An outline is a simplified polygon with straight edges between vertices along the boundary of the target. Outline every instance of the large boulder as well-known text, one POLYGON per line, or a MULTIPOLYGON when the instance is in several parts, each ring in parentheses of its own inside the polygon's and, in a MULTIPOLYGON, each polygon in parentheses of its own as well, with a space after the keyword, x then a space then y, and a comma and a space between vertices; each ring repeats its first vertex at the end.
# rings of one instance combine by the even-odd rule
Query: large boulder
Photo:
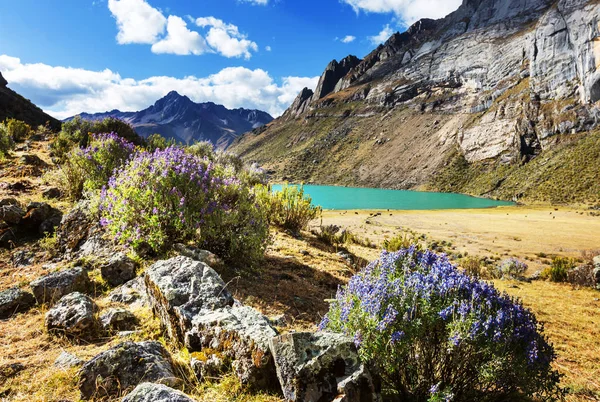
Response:
POLYGON ((62 212, 46 203, 34 202, 27 205, 27 212, 21 222, 21 226, 29 231, 41 234, 52 233, 56 227, 60 224, 62 217, 62 212))
POLYGON ((378 388, 368 371, 361 363, 354 343, 351 339, 339 334, 325 333, 290 333, 271 339, 270 346, 275 362, 277 373, 285 399, 289 401, 331 401, 358 402, 377 401, 381 400, 378 388))
POLYGON ((62 218, 60 225, 57 231, 58 244, 61 251, 66 253, 70 253, 78 249, 78 248, 90 235, 94 223, 92 218, 89 214, 89 205, 85 203, 80 203, 62 218))
POLYGON ((194 402, 193 400, 181 392, 161 384, 149 383, 142 383, 136 387, 133 391, 126 395, 122 400, 122 402, 194 402))
POLYGON ((6 319, 17 313, 24 312, 28 310, 35 305, 36 302, 34 296, 30 293, 17 288, 13 288, 5 291, 0 292, 0 319, 6 319))
POLYGON ((171 338, 183 344, 192 352, 208 348, 219 351, 230 360, 238 376, 243 383, 260 388, 267 387, 276 381, 274 367, 268 346, 269 339, 277 334, 266 318, 250 307, 233 307, 234 300, 220 276, 208 265, 184 256, 180 256, 169 260, 157 262, 145 272, 146 285, 154 312, 158 315, 171 338))
POLYGON ((58 334, 62 334, 70 337, 81 338, 88 338, 92 336, 98 328, 98 324, 95 318, 95 314, 98 310, 98 308, 91 298, 81 293, 75 292, 61 298, 55 306, 47 312, 45 319, 45 326, 49 333, 58 334))
POLYGON ((102 326, 104 330, 109 331, 128 331, 132 330, 136 327, 137 323, 137 319, 134 314, 127 310, 118 308, 119 309, 109 309, 108 311, 101 315, 100 320, 102 326))
POLYGON ((98 355, 84 364, 79 373, 79 387, 81 395, 81 399, 86 400, 93 398, 99 399, 109 397, 115 397, 132 389, 143 382, 154 382, 173 387, 179 386, 182 381, 175 374, 171 358, 166 349, 159 342, 144 342, 136 343, 128 341, 118 345, 98 355))
POLYGON ((144 306, 149 304, 148 296, 146 292, 146 286, 143 277, 137 277, 113 290, 108 296, 108 300, 112 302, 127 304, 133 306, 144 306))
POLYGON ((101 274, 103 279, 111 286, 115 287, 123 284, 135 278, 136 276, 136 263, 124 253, 117 253, 112 257, 103 265, 101 267, 101 274))
POLYGON ((90 288, 90 283, 87 271, 80 267, 74 268, 52 273, 39 278, 29 284, 38 303, 42 304, 47 303, 52 304, 62 297, 73 292, 84 292, 90 288))
POLYGON ((8 224, 14 225, 19 224, 25 215, 26 211, 18 205, 12 204, 8 204, 0 206, 0 219, 8 224))

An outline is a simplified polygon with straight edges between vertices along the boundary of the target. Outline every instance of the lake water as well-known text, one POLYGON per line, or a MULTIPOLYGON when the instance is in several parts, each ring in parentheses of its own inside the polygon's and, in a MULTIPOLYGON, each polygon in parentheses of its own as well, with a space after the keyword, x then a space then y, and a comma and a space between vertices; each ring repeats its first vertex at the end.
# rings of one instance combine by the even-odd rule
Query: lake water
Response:
MULTIPOLYGON (((511 202, 472 197, 461 194, 408 191, 404 190, 395 190, 314 185, 304 185, 305 194, 312 196, 313 205, 318 205, 325 209, 336 210, 366 209, 373 210, 387 209, 396 210, 428 210, 451 209, 469 209, 488 208, 515 204, 511 202)), ((280 191, 283 185, 272 185, 273 191, 280 191)))

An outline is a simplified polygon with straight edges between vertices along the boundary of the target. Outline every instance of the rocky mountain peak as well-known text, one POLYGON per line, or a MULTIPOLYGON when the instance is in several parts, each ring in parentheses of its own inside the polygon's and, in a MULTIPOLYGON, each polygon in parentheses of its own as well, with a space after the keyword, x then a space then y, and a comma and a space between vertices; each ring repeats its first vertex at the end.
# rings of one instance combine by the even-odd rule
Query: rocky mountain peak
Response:
POLYGON ((349 55, 339 62, 336 60, 332 60, 327 66, 324 72, 321 76, 313 95, 312 100, 316 101, 335 91, 339 81, 355 67, 360 64, 362 60, 355 56, 349 55))
POLYGON ((4 88, 5 87, 6 87, 8 83, 4 77, 2 75, 0 71, 0 87, 4 88))

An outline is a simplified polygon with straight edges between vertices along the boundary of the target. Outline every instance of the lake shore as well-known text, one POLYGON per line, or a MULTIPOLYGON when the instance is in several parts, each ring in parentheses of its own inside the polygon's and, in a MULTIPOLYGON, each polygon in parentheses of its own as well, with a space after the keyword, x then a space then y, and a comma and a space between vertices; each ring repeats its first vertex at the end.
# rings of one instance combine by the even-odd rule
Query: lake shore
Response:
MULTIPOLYGON (((337 225, 377 244, 406 230, 426 235, 431 240, 451 242, 457 253, 481 256, 497 256, 501 258, 512 256, 522 259, 526 258, 532 272, 548 264, 548 256, 557 255, 579 257, 582 251, 600 249, 600 217, 590 215, 589 211, 570 207, 530 206, 509 206, 497 208, 477 209, 413 211, 361 210, 355 211, 323 210, 322 225, 337 225)), ((313 221, 310 225, 314 228, 320 225, 321 221, 313 221)))

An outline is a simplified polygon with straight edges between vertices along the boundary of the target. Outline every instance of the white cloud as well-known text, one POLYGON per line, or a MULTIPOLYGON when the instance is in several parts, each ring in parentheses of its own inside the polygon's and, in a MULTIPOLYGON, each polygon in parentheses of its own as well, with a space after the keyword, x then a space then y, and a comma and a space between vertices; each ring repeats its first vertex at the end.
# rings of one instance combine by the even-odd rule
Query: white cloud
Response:
POLYGON ((269 1, 270 0, 239 0, 237 1, 248 3, 250 3, 254 5, 267 5, 269 1))
POLYGON ((404 24, 411 24, 422 18, 441 18, 456 10, 461 4, 463 0, 341 0, 345 3, 348 4, 358 13, 359 11, 379 13, 394 13, 404 24))
POLYGON ((118 44, 154 44, 164 32, 167 22, 167 20, 161 12, 151 6, 143 0, 108 0, 108 7, 113 16, 116 20, 118 29, 117 40, 118 44))
POLYGON ((265 49, 266 51, 271 52, 272 50, 271 46, 266 46, 265 49))
POLYGON ((27 97, 50 114, 61 119, 84 112, 102 112, 114 109, 127 111, 144 109, 169 92, 175 90, 197 102, 212 101, 230 108, 244 107, 261 109, 275 116, 280 115, 290 104, 303 87, 315 88, 319 77, 284 77, 279 85, 266 71, 259 69, 252 70, 242 67, 232 67, 226 68, 215 74, 204 77, 191 76, 180 78, 164 76, 155 76, 140 80, 122 77, 117 73, 110 70, 94 71, 68 67, 52 66, 40 63, 34 64, 24 64, 17 58, 0 55, 0 70, 9 82, 10 87, 27 97))
POLYGON ((206 36, 206 40, 210 46, 225 57, 239 57, 244 56, 245 60, 251 58, 251 51, 258 51, 258 45, 254 42, 248 40, 246 36, 240 33, 238 27, 232 24, 227 24, 222 20, 212 17, 202 17, 196 19, 196 25, 203 28, 210 27, 206 36))
POLYGON ((182 18, 175 16, 168 16, 167 33, 166 37, 153 44, 151 49, 153 53, 161 54, 166 53, 180 55, 190 55, 188 54, 200 55, 210 50, 204 38, 197 32, 189 30, 186 23, 182 18))
POLYGON ((349 43, 353 42, 356 38, 357 37, 350 35, 348 35, 343 38, 339 40, 344 43, 349 43))
POLYGON ((367 37, 374 45, 378 45, 387 41, 389 38, 394 32, 394 30, 388 25, 384 26, 382 30, 376 35, 372 36, 367 37))

